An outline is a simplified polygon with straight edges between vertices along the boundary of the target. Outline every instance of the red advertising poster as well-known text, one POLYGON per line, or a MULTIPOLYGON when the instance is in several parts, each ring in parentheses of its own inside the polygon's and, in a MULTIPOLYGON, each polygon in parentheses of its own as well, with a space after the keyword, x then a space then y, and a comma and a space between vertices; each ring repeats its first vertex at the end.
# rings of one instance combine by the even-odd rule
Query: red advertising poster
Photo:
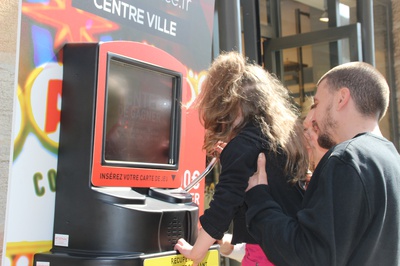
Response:
MULTIPOLYGON (((15 111, 13 123, 13 160, 10 170, 5 233, 5 241, 2 265, 32 265, 34 253, 47 251, 52 247, 54 207, 56 188, 58 149, 60 130, 60 117, 62 100, 63 62, 62 48, 68 43, 101 43, 125 41, 138 43, 137 47, 149 47, 134 52, 139 58, 142 53, 149 53, 160 50, 178 63, 184 80, 182 105, 189 107, 198 94, 200 85, 211 59, 211 45, 214 11, 214 0, 128 0, 122 1, 100 0, 87 1, 77 0, 25 0, 21 2, 20 16, 18 57, 15 111)), ((177 171, 177 178, 165 185, 161 176, 151 182, 147 179, 139 180, 138 186, 184 187, 199 175, 205 168, 205 157, 199 141, 204 133, 195 110, 183 109, 185 113, 185 130, 182 134, 181 148, 185 157, 182 163, 186 167, 177 171)), ((204 181, 190 191, 201 212, 203 211, 204 193, 204 181)), ((101 186, 119 186, 119 183, 105 184, 97 180, 101 186)), ((132 186, 129 182, 123 186, 132 186)))

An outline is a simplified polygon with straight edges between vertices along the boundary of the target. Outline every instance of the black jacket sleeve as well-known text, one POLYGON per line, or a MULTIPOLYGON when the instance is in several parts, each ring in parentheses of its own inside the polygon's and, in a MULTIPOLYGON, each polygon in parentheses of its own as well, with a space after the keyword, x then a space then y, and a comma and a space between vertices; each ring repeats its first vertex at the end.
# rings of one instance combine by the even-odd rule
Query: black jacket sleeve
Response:
MULTIPOLYGON (((215 193, 209 207, 200 218, 201 225, 206 232, 215 239, 221 239, 223 235, 228 229, 233 219, 243 205, 244 204, 245 190, 247 187, 249 177, 256 171, 256 159, 260 150, 253 142, 239 137, 232 140, 224 149, 221 155, 220 160, 222 168, 218 183, 215 189, 215 193)), ((245 225, 242 230, 246 231, 245 225)))
POLYGON ((365 231, 367 226, 366 222, 370 216, 370 208, 364 185, 357 171, 353 167, 338 159, 332 157, 327 164, 318 168, 311 180, 303 202, 303 208, 298 212, 296 217, 291 217, 285 214, 271 196, 267 185, 260 185, 253 188, 246 193, 246 202, 249 208, 246 215, 248 229, 253 237, 258 241, 270 260, 277 265, 346 265, 353 249, 361 239, 361 232, 365 231))

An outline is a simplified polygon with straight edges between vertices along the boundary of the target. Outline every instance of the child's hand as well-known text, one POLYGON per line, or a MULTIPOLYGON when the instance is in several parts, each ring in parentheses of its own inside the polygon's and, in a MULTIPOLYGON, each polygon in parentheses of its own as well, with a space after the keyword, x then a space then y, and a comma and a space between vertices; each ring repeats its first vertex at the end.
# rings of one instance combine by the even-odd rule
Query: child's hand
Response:
POLYGON ((183 239, 179 239, 174 248, 174 249, 178 251, 185 257, 192 260, 193 262, 193 266, 196 266, 203 261, 203 260, 207 254, 208 250, 210 247, 215 241, 207 232, 201 229, 200 228, 199 232, 195 245, 193 246, 183 239))
POLYGON ((174 249, 178 251, 184 256, 188 258, 190 257, 190 253, 193 247, 185 240, 182 237, 181 240, 180 238, 176 244, 174 249))
POLYGON ((204 258, 206 254, 205 253, 197 254, 197 255, 195 254, 199 252, 193 252, 193 246, 188 243, 188 242, 181 238, 182 239, 179 239, 174 248, 174 249, 178 251, 185 257, 193 261, 193 262, 192 266, 197 266, 204 258))
POLYGON ((217 241, 217 242, 220 246, 220 252, 222 255, 227 256, 233 252, 234 246, 231 244, 232 236, 231 234, 225 234, 223 238, 222 239, 217 241))
MULTIPOLYGON (((189 243, 182 238, 180 239, 179 239, 174 248, 174 249, 178 251, 185 257, 189 259, 191 259, 191 252, 193 248, 189 243)), ((194 261, 193 266, 195 266, 198 264, 195 262, 194 261)))

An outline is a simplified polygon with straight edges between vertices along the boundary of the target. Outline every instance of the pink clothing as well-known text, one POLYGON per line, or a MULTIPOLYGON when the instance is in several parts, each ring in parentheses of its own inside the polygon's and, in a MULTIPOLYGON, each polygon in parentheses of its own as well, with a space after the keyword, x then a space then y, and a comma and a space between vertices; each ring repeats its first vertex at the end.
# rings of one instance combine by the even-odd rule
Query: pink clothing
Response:
POLYGON ((246 250, 245 255, 242 261, 242 266, 274 266, 267 258, 260 246, 256 244, 246 244, 246 250))

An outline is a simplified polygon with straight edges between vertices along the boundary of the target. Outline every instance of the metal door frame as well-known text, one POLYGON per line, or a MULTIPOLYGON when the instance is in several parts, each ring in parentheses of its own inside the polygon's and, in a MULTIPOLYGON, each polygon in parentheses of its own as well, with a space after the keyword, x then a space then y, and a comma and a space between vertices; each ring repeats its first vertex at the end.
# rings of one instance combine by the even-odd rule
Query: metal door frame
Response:
POLYGON ((264 52, 264 65, 265 69, 277 75, 278 77, 283 78, 283 67, 281 57, 281 50, 292 48, 294 48, 321 43, 329 43, 338 41, 344 39, 349 39, 350 57, 350 61, 362 61, 363 57, 362 48, 361 23, 356 23, 350 25, 305 33, 283 37, 266 40, 263 44, 264 52))

